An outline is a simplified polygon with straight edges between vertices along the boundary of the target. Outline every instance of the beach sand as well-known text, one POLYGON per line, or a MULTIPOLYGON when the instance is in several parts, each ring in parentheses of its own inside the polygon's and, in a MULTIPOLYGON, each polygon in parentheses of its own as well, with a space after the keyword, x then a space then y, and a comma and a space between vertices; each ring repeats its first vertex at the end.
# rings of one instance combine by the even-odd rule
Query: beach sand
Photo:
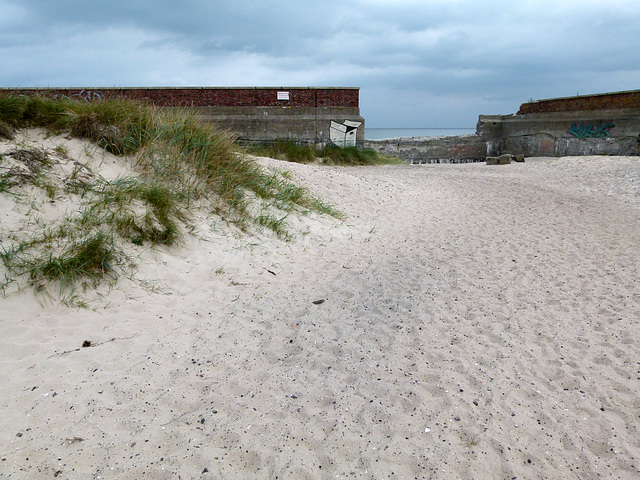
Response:
MULTIPOLYGON (((265 234, 244 237, 223 223, 203 217, 181 247, 152 249, 140 256, 136 279, 123 279, 91 309, 75 309, 42 300, 29 290, 0 299, 0 478, 23 479, 336 479, 535 479, 640 478, 640 160, 636 157, 527 158, 526 163, 492 167, 481 164, 344 168, 292 164, 261 158, 263 165, 290 171, 293 178, 346 213, 345 221, 311 215, 289 220, 300 233, 288 244, 265 234)), ((5 198, 3 222, 21 220, 5 198)))

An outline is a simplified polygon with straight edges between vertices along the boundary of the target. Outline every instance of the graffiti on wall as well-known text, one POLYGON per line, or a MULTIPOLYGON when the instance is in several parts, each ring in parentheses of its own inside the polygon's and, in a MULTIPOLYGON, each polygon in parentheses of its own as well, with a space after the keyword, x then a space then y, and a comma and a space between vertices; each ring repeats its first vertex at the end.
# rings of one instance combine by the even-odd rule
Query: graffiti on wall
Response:
POLYGON ((363 122, 358 122, 346 120, 341 123, 332 120, 330 127, 330 140, 336 145, 340 147, 356 146, 356 140, 358 128, 363 122))
POLYGON ((615 127, 615 125, 611 123, 600 123, 596 125, 592 124, 586 124, 582 123, 579 125, 573 124, 569 130, 570 134, 577 138, 600 138, 611 137, 610 129, 615 127))
POLYGON ((87 102, 96 101, 100 101, 104 99, 102 92, 93 90, 84 90, 84 89, 79 92, 73 95, 74 98, 86 101, 87 102))
POLYGON ((81 89, 83 90, 70 96, 57 93, 49 96, 55 100, 78 100, 88 102, 97 101, 101 101, 105 98, 102 92, 98 91, 81 89))

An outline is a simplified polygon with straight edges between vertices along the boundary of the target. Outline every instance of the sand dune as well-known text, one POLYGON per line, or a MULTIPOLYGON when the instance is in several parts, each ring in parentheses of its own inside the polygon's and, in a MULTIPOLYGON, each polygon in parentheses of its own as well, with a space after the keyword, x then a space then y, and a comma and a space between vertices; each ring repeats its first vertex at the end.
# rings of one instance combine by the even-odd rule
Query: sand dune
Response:
POLYGON ((345 222, 314 216, 290 220, 301 233, 289 244, 266 235, 242 236, 204 216, 180 248, 150 250, 141 257, 136 279, 122 279, 93 311, 39 302, 29 290, 0 300, 0 407, 4 424, 0 432, 0 478, 198 479, 202 478, 531 479, 640 478, 640 160, 636 157, 529 158, 525 164, 489 167, 484 164, 347 168, 297 165, 259 158, 266 166, 289 170, 294 178, 347 214, 345 222))

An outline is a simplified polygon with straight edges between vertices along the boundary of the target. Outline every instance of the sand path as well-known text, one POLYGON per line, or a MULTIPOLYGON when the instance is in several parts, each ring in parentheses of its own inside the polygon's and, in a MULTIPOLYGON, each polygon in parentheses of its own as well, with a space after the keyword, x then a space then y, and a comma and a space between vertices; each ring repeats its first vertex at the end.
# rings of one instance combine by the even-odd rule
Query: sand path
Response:
POLYGON ((91 311, 39 306, 27 293, 4 299, 0 316, 0 405, 4 426, 0 435, 0 478, 103 478, 195 479, 200 478, 533 479, 636 478, 640 476, 640 203, 640 161, 634 157, 529 158, 525 164, 491 167, 480 164, 343 169, 262 161, 284 169, 347 214, 346 222, 309 218, 310 233, 289 244, 267 239, 230 239, 221 228, 202 240, 189 237, 185 248, 175 252, 149 252, 140 275, 161 280, 151 292, 122 283, 111 295, 109 308, 91 311), (78 348, 89 338, 95 347, 78 348))

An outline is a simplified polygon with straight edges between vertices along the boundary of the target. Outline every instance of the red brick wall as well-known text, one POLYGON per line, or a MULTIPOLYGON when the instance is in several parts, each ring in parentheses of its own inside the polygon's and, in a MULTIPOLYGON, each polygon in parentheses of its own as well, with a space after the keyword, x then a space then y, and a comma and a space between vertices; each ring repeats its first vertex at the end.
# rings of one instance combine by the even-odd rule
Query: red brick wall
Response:
POLYGON ((559 112, 582 111, 588 111, 610 109, 640 108, 640 90, 633 91, 574 97, 551 99, 522 104, 517 114, 559 112))
POLYGON ((16 89, 0 89, 0 94, 27 95, 33 95, 37 94, 49 97, 64 97, 89 101, 112 98, 126 98, 154 104, 159 106, 178 107, 205 106, 289 106, 312 107, 359 107, 359 88, 212 88, 208 87, 172 88, 93 88, 89 89, 73 88, 38 88, 16 89), (289 92, 289 100, 278 100, 276 94, 280 91, 289 92))

